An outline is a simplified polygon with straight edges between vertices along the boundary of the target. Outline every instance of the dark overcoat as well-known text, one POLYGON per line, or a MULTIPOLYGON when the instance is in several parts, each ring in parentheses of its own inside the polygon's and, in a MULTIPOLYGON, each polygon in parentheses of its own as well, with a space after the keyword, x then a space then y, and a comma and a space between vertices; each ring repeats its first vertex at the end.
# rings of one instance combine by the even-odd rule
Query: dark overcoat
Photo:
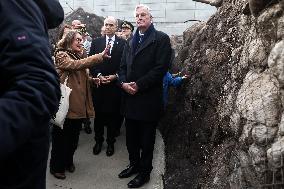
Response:
MULTIPOLYGON (((94 89, 93 94, 93 99, 95 111, 104 112, 104 113, 119 112, 120 108, 121 98, 121 89, 116 80, 106 85, 101 85, 97 88, 94 89)), ((111 59, 104 59, 103 63, 95 66, 90 70, 92 74, 95 78, 99 72, 104 76, 116 74, 118 73, 122 54, 126 41, 116 36, 115 35, 115 39, 111 53, 111 59)), ((105 49, 106 45, 106 40, 105 36, 100 38, 97 38, 93 40, 90 51, 90 55, 101 53, 105 49)))
POLYGON ((148 121, 157 121, 160 117, 163 105, 162 99, 163 85, 163 77, 168 69, 171 56, 171 46, 169 37, 165 33, 158 31, 154 29, 136 51, 133 44, 135 37, 126 45, 123 53, 119 75, 119 82, 135 82, 138 86, 138 92, 134 95, 130 95, 124 92, 123 94, 121 111, 124 116, 129 119, 148 121))
POLYGON ((0 16, 1 16, 0 29, 0 99, 0 189, 44 189, 49 145, 49 122, 51 115, 55 113, 58 107, 60 95, 59 79, 54 67, 50 52, 47 30, 48 26, 54 27, 60 24, 64 17, 63 10, 58 1, 54 0, 41 0, 37 1, 33 0, 0 0, 0 16), (45 10, 40 10, 43 6, 45 10))

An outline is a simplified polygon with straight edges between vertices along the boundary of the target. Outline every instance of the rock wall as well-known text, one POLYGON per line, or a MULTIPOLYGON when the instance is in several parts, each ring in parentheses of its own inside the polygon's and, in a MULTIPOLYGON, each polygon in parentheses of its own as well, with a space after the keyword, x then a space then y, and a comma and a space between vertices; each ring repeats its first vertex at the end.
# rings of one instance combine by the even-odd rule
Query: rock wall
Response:
POLYGON ((188 73, 191 77, 180 88, 171 90, 169 105, 160 125, 160 129, 165 139, 166 147, 166 163, 165 189, 175 188, 186 189, 194 188, 211 189, 274 188, 284 188, 283 164, 284 146, 284 115, 283 111, 284 99, 284 26, 283 1, 256 0, 223 0, 223 4, 208 21, 195 24, 184 32, 184 44, 176 59, 175 69, 188 73), (248 1, 250 5, 248 10, 248 1))

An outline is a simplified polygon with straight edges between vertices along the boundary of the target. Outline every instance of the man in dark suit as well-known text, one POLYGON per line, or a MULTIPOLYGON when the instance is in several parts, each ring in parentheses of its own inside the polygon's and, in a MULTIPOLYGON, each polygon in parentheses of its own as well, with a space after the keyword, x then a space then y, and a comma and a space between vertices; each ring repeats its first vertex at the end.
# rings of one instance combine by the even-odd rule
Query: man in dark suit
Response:
POLYGON ((155 29, 152 23, 152 16, 148 7, 144 5, 139 5, 135 8, 137 29, 131 41, 126 46, 123 53, 119 75, 119 79, 121 86, 124 91, 122 109, 123 115, 125 116, 126 134, 126 143, 129 156, 130 165, 119 174, 119 178, 127 178, 136 173, 139 174, 127 184, 129 188, 137 188, 149 181, 152 168, 152 162, 156 131, 156 127, 158 123, 163 107, 162 97, 163 87, 163 77, 168 69, 171 57, 171 48, 169 36, 155 29))
POLYGON ((117 29, 118 22, 113 16, 109 16, 104 20, 105 34, 106 36, 94 39, 91 46, 90 51, 90 55, 92 55, 103 51, 108 44, 110 46, 109 55, 112 57, 109 59, 105 59, 102 64, 98 65, 91 69, 91 73, 94 77, 98 77, 101 83, 99 87, 94 89, 93 94, 93 99, 96 116, 94 122, 95 139, 96 143, 93 149, 93 154, 96 155, 101 152, 102 144, 104 140, 104 126, 107 126, 107 138, 106 140, 108 144, 106 154, 108 156, 112 156, 114 153, 115 133, 117 129, 121 123, 123 118, 120 113, 121 94, 121 90, 118 84, 117 79, 117 72, 118 72, 122 54, 126 41, 116 36, 115 33, 117 29))
POLYGON ((54 0, 0 0, 0 14, 1 18, 0 27, 0 43, 1 47, 0 52, 0 136, 0 189, 46 189, 46 172, 49 144, 49 123, 51 116, 57 111, 60 98, 60 94, 59 79, 54 67, 50 52, 47 29, 56 27, 63 21, 64 15, 63 10, 58 1, 54 0))

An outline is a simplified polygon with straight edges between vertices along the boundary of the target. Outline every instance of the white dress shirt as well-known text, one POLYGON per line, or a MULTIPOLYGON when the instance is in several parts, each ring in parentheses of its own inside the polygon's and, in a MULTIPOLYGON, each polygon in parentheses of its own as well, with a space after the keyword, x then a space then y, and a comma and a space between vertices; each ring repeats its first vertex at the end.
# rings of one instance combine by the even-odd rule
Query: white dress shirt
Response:
POLYGON ((110 38, 107 36, 106 37, 106 45, 107 47, 108 43, 111 45, 110 50, 110 54, 111 54, 113 46, 115 39, 115 35, 110 38), (111 39, 110 43, 109 40, 109 39, 111 39))

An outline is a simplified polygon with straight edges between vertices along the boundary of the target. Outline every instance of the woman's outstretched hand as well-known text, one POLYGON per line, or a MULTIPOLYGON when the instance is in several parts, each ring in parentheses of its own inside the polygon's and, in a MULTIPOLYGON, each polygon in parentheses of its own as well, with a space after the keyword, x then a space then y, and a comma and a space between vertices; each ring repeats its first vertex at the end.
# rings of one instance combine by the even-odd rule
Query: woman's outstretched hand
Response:
POLYGON ((104 58, 110 58, 112 57, 108 55, 110 50, 110 45, 108 45, 104 50, 104 51, 100 53, 103 57, 104 58))

